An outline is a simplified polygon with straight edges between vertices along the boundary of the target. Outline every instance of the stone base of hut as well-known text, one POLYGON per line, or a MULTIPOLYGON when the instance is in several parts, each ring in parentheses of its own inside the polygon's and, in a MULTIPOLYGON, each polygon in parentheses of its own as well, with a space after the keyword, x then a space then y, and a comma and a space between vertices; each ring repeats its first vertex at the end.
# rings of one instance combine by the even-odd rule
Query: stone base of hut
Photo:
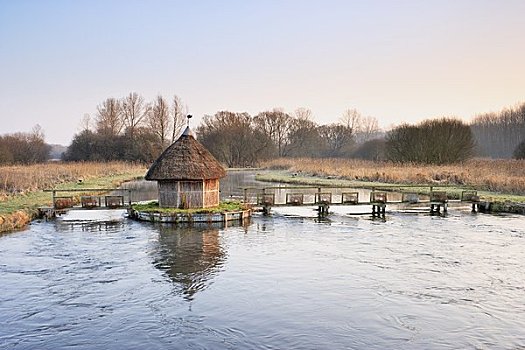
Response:
POLYGON ((213 213, 207 213, 187 214, 178 213, 174 214, 162 213, 142 212, 131 209, 129 212, 130 217, 137 220, 144 221, 166 223, 176 223, 219 222, 238 221, 243 222, 251 217, 251 210, 246 210, 233 212, 213 213))

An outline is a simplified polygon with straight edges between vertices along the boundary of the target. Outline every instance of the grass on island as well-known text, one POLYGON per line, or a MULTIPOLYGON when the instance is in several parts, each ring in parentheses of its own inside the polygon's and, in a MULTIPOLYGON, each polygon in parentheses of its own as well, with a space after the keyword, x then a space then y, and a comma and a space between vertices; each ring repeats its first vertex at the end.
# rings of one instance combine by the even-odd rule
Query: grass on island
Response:
POLYGON ((141 212, 157 213, 168 214, 199 214, 212 213, 235 212, 244 210, 248 209, 246 205, 238 201, 229 201, 221 202, 218 206, 209 208, 188 209, 170 208, 163 208, 159 207, 158 201, 153 201, 148 203, 140 204, 133 204, 131 209, 141 212))
POLYGON ((474 159, 462 164, 438 166, 413 164, 398 164, 387 162, 377 162, 347 159, 318 159, 300 158, 296 159, 283 158, 267 161, 261 168, 272 170, 268 173, 262 173, 257 176, 257 180, 319 186, 378 187, 386 188, 393 185, 408 186, 405 191, 410 192, 427 193, 430 186, 445 190, 455 197, 459 197, 462 190, 475 189, 483 200, 494 201, 525 202, 525 160, 504 160, 474 159))
MULTIPOLYGON (((50 163, 21 166, 0 166, 0 232, 9 231, 22 228, 37 216, 37 207, 52 205, 52 193, 42 191, 45 189, 71 189, 114 188, 126 181, 142 178, 146 171, 145 166, 121 162, 98 163, 92 162, 84 162, 82 163, 50 163)), ((82 194, 94 194, 89 192, 75 192, 76 197, 82 194)))

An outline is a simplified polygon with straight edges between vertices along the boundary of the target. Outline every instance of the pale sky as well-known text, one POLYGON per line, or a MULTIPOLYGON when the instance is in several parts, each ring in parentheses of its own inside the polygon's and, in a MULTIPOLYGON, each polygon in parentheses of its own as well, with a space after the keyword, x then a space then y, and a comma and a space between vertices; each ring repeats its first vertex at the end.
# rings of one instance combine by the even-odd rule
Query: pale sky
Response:
POLYGON ((109 97, 121 97, 134 90, 149 100, 160 94, 170 98, 176 93, 187 104, 198 123, 203 115, 225 110, 254 114, 277 106, 291 113, 298 107, 310 108, 316 121, 321 124, 336 122, 346 109, 357 108, 362 114, 376 117, 382 127, 442 116, 456 116, 469 120, 478 113, 494 111, 525 101, 525 0, 438 0, 399 1, 351 0, 241 0, 235 1, 85 0, 0 0, 0 134, 30 130, 37 123, 43 127, 47 142, 68 145, 78 129, 84 113, 95 114, 97 105, 109 97))

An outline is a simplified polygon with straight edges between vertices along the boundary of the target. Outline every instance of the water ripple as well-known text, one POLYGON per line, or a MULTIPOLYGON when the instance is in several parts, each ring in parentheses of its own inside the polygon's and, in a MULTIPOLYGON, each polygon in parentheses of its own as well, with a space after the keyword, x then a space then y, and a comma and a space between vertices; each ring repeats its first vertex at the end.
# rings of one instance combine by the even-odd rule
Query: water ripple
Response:
POLYGON ((0 348, 17 349, 95 348, 160 349, 182 348, 201 349, 382 349, 386 348, 425 349, 489 348, 494 349, 524 348, 525 344, 525 227, 522 216, 454 215, 444 217, 404 214, 389 214, 386 221, 350 218, 340 214, 331 221, 317 223, 314 219, 294 216, 293 212, 271 217, 256 216, 249 227, 206 227, 180 228, 127 221, 109 224, 83 223, 36 223, 26 231, 0 236, 0 312, 3 321, 0 331, 0 348))

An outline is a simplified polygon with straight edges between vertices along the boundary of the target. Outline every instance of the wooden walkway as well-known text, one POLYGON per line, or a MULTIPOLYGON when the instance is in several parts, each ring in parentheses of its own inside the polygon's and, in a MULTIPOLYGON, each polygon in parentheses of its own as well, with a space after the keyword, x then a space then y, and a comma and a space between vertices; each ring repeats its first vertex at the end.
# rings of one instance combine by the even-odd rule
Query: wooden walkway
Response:
POLYGON ((447 212, 449 203, 460 203, 471 204, 473 212, 479 211, 482 205, 476 190, 464 189, 459 193, 456 189, 455 193, 447 193, 446 186, 431 186, 392 185, 377 187, 344 187, 292 186, 257 188, 251 187, 243 188, 243 202, 257 207, 265 214, 269 214, 272 207, 317 206, 319 216, 328 216, 329 206, 371 206, 371 215, 385 215, 387 205, 396 205, 403 204, 414 207, 423 208, 428 207, 431 213, 447 212), (370 192, 366 198, 361 198, 364 192, 370 192))
POLYGON ((84 189, 57 189, 47 190, 43 191, 52 193, 52 200, 53 206, 49 207, 39 207, 40 216, 48 219, 61 215, 71 210, 97 210, 120 209, 127 209, 131 208, 131 194, 132 190, 119 188, 88 188, 84 189))

